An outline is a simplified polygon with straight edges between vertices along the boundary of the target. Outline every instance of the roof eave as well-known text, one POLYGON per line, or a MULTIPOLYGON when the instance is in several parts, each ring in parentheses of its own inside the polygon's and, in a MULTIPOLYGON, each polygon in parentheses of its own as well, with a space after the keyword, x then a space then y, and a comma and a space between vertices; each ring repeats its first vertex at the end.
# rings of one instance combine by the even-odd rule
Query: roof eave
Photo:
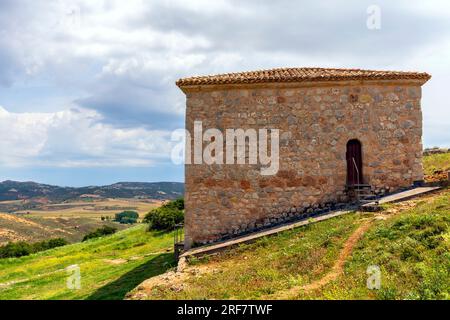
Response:
POLYGON ((227 89, 248 88, 280 87, 301 87, 324 86, 330 86, 359 85, 379 83, 384 85, 391 84, 397 84, 424 85, 427 81, 431 79, 431 75, 427 75, 427 77, 419 78, 376 79, 356 79, 342 80, 310 81, 288 81, 266 82, 244 83, 223 83, 201 84, 181 84, 177 81, 176 85, 185 93, 199 91, 210 91, 227 89))

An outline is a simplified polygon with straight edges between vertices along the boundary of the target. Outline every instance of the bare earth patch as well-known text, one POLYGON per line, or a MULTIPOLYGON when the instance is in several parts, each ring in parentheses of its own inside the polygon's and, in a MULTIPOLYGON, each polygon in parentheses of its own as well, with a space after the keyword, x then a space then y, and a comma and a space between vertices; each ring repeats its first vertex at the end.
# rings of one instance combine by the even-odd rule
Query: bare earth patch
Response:
POLYGON ((185 280, 192 277, 198 277, 205 274, 217 272, 217 269, 210 265, 192 266, 188 266, 184 259, 181 258, 177 270, 164 273, 146 280, 137 287, 131 292, 127 294, 126 299, 133 300, 146 300, 151 296, 151 292, 159 287, 166 287, 175 292, 179 292, 185 289, 187 285, 185 280))
POLYGON ((8 229, 4 228, 0 228, 0 238, 10 239, 10 241, 26 241, 27 239, 19 234, 13 230, 8 229))
POLYGON ((116 265, 118 265, 123 264, 128 262, 128 260, 122 259, 105 259, 104 261, 109 264, 116 265))
POLYGON ((9 220, 7 221, 17 222, 23 224, 40 228, 44 228, 42 226, 34 222, 27 219, 22 218, 11 214, 6 214, 0 213, 0 219, 9 220))

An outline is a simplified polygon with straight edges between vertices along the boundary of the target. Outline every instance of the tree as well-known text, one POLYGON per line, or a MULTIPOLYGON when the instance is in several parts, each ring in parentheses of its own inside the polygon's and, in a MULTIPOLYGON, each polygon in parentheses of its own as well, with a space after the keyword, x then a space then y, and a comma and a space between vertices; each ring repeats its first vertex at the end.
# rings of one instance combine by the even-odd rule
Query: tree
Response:
POLYGON ((101 228, 99 228, 94 231, 89 233, 85 235, 82 241, 83 242, 92 239, 108 235, 114 234, 117 230, 117 228, 108 226, 104 226, 101 228))
POLYGON ((173 230, 177 224, 184 222, 184 200, 185 199, 181 198, 176 200, 169 202, 158 208, 152 210, 144 217, 143 222, 149 224, 149 230, 173 230))
POLYGON ((136 223, 139 217, 139 215, 137 212, 133 211, 123 211, 123 212, 116 214, 115 217, 114 221, 118 222, 122 224, 132 224, 136 223))

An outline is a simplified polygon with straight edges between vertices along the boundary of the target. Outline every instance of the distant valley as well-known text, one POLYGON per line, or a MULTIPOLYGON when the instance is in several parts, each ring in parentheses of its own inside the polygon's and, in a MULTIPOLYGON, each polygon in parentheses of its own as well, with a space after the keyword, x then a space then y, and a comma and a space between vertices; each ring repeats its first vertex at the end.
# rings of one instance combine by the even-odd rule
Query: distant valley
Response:
POLYGON ((76 242, 81 240, 85 234, 105 225, 114 226, 120 230, 130 227, 113 222, 115 214, 125 210, 136 211, 141 218, 152 209, 159 206, 166 200, 182 197, 184 193, 184 184, 173 182, 144 183, 138 182, 121 182, 106 186, 91 186, 78 188, 70 187, 62 187, 32 182, 0 181, 0 246, 10 241, 39 241, 57 237, 61 237, 70 242, 76 242))
POLYGON ((41 199, 45 201, 58 202, 74 199, 81 198, 137 198, 161 200, 180 198, 184 193, 184 183, 172 182, 156 182, 152 183, 142 182, 121 182, 104 186, 70 187, 63 187, 32 182, 8 181, 0 182, 0 201, 6 201, 30 199, 41 199))

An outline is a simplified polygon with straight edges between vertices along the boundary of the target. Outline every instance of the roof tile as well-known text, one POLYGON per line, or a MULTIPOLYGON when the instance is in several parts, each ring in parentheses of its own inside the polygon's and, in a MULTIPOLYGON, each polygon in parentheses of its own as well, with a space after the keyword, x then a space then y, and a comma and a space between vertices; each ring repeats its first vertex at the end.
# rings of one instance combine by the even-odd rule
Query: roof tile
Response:
POLYGON ((327 81, 366 80, 406 80, 410 79, 423 80, 428 80, 432 77, 428 74, 423 72, 381 71, 356 69, 317 68, 278 68, 276 69, 232 73, 204 76, 197 76, 179 79, 176 83, 179 87, 202 85, 242 84, 261 83, 286 82, 327 81))

